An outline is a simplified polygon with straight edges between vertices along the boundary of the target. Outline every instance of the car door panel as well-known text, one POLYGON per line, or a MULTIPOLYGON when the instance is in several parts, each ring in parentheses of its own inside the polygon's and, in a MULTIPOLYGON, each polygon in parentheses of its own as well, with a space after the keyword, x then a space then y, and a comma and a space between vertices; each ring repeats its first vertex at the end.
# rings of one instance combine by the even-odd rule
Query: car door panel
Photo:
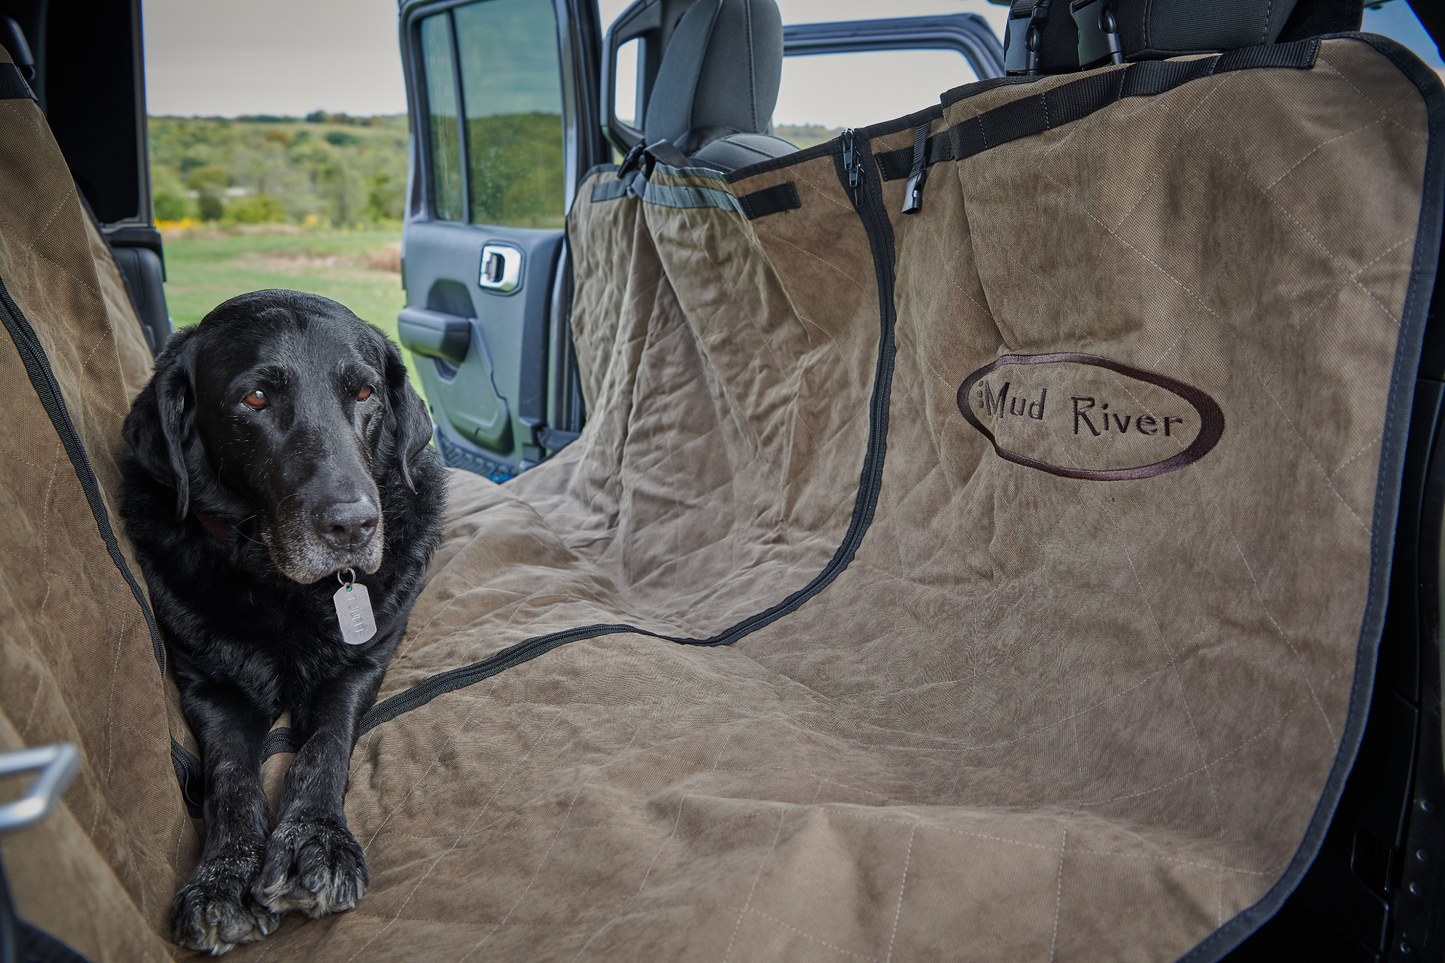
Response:
POLYGON ((595 109, 597 35, 595 0, 470 0, 402 6, 402 39, 412 116, 411 197, 403 242, 403 278, 408 304, 399 317, 400 340, 410 351, 433 414, 437 442, 447 462, 501 480, 532 465, 574 437, 580 412, 556 399, 568 398, 566 348, 553 343, 566 334, 566 306, 553 303, 570 289, 564 280, 564 214, 578 178, 604 151, 595 109))
POLYGON ((544 378, 548 338, 546 325, 533 320, 549 318, 554 267, 562 244, 562 231, 475 226, 441 222, 411 225, 406 238, 406 276, 410 305, 398 316, 401 343, 416 355, 416 368, 439 430, 450 442, 480 446, 482 455, 506 460, 520 469, 536 463, 542 454, 532 436, 544 420, 544 378), (521 252, 520 274, 516 286, 507 292, 481 286, 484 265, 483 248, 500 243, 521 252))

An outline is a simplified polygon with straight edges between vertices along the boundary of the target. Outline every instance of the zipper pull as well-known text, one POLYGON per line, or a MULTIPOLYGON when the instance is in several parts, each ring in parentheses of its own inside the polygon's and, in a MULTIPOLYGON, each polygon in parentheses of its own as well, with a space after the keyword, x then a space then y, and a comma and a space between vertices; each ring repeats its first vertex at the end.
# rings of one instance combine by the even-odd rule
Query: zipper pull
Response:
POLYGON ((861 162, 858 158, 855 146, 855 129, 847 128, 842 131, 840 137, 843 149, 843 162, 848 175, 849 187, 853 194, 855 205, 859 202, 859 186, 861 175, 861 162))

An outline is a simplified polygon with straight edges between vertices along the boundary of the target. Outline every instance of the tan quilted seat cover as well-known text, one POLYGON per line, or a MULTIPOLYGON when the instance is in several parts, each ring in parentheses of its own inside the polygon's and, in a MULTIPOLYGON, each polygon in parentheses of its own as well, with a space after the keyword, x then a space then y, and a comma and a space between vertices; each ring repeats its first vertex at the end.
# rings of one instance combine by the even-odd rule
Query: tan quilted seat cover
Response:
MULTIPOLYGON (((0 388, 6 401, 0 441, 0 752, 65 740, 80 746, 83 761, 60 810, 35 828, 0 838, 7 873, 22 917, 56 935, 92 961, 165 960, 168 956, 164 933, 171 896, 183 877, 177 872, 198 856, 197 837, 180 798, 172 766, 165 689, 146 615, 106 544, 76 469, 41 402, 13 337, 0 334, 0 388)), ((150 356, 114 263, 82 208, 68 170, 41 113, 30 100, 0 100, 0 284, 37 337, 88 458, 78 452, 106 516, 118 519, 118 474, 114 458, 122 420, 149 374, 150 356)), ((120 564, 139 574, 123 538, 115 545, 120 564)))
MULTIPOLYGON (((573 324, 590 421, 578 443, 503 487, 455 473, 445 539, 382 698, 550 633, 603 625, 375 725, 355 750, 347 815, 370 860, 372 887, 354 912, 317 921, 294 920, 233 958, 263 960, 1174 960, 1268 893, 1299 850, 1350 726, 1358 647, 1377 637, 1382 573, 1371 550, 1393 523, 1392 478, 1377 482, 1402 434, 1396 372, 1402 319, 1421 313, 1411 279, 1426 172, 1426 109, 1420 92, 1382 54, 1359 40, 1331 40, 1310 69, 1251 70, 1203 78, 932 169, 920 215, 901 216, 903 181, 887 181, 871 234, 840 181, 838 155, 824 151, 734 183, 658 167, 647 197, 590 198, 611 172, 586 181, 568 220, 577 281, 573 324), (1209 451, 1163 473, 1113 480, 1088 477, 1190 453, 1208 405, 1217 405, 1222 428, 1209 451), (749 222, 725 201, 791 181, 802 207, 749 222), (682 645, 656 636, 706 640, 809 589, 729 646, 682 645), (960 413, 960 386, 991 427, 998 449, 960 413), (1061 360, 974 375, 999 360, 1041 355, 1061 360), (1013 409, 985 409, 1009 382, 1013 409), (1111 435, 1091 435, 1109 402, 1111 435)), ((168 763, 164 692, 133 608, 95 636, 128 636, 103 664, 137 679, 113 700, 109 675, 76 692, 47 681, 43 704, 77 717, 71 730, 27 722, 34 684, 0 683, 0 712, 26 742, 82 737, 93 775, 66 797, 72 849, 90 844, 136 906, 101 915, 158 924, 157 906, 192 857, 168 763), (95 827, 96 800, 151 793, 125 846, 95 827), (123 780, 111 762, 119 738, 133 764, 123 780)), ((949 105, 934 132, 1069 78, 990 89, 949 105)), ((33 594, 4 616, 7 668, 16 633, 52 634, 33 594)), ((123 594, 113 565, 91 551, 62 562, 123 594)), ((49 559, 36 535, 5 537, 37 546, 22 569, 4 561, 6 592, 49 559)), ((911 124, 871 137, 872 155, 913 145, 911 124)), ((17 272, 54 270, 16 259, 0 264, 7 287, 17 272)), ((54 434, 26 459, 56 465, 54 434)), ((93 660, 115 644, 74 636, 93 660)))

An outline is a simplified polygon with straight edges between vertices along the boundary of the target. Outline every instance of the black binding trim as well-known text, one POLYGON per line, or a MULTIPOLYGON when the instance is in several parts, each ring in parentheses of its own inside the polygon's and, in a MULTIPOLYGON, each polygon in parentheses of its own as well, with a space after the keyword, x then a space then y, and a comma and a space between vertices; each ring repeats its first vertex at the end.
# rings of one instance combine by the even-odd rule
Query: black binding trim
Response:
MULTIPOLYGON (((771 607, 706 638, 670 636, 623 623, 595 624, 529 638, 478 662, 439 673, 375 705, 361 718, 361 734, 445 693, 474 684, 566 644, 605 635, 625 633, 643 635, 679 644, 701 646, 727 646, 797 610, 839 576, 849 566, 873 519, 881 487, 886 449, 895 348, 894 269, 895 260, 893 230, 885 211, 880 182, 867 174, 871 152, 867 134, 858 132, 856 146, 863 175, 857 208, 869 240, 878 284, 880 323, 880 337, 874 383, 869 405, 870 429, 849 527, 830 561, 812 580, 771 607)), ((283 738, 278 728, 267 738, 265 755, 283 751, 291 744, 289 730, 283 738)), ((847 184, 840 151, 833 154, 841 184, 847 184)))
POLYGON ((1180 963, 1216 963, 1274 916, 1297 887, 1319 854, 1360 747, 1372 698, 1389 594, 1409 430, 1425 329, 1440 258, 1442 226, 1445 222, 1445 162, 1439 138, 1445 130, 1445 92, 1438 77, 1407 49, 1386 37, 1348 32, 1314 39, 1355 39, 1372 45, 1419 89, 1426 106, 1429 133, 1421 207, 1411 271, 1398 338, 1386 412, 1372 522, 1370 587, 1362 622, 1348 710, 1340 747, 1303 839, 1281 877, 1258 902, 1231 918, 1182 957, 1180 963))
POLYGON ((751 220, 786 211, 801 208, 801 201, 794 182, 789 181, 740 196, 738 200, 746 217, 751 220))
MULTIPOLYGON (((927 139, 927 164, 964 159, 1005 143, 1064 126, 1129 97, 1156 96, 1190 82, 1221 73, 1260 68, 1312 69, 1319 51, 1318 37, 1289 44, 1259 46, 1236 50, 1214 57, 1183 61, 1144 61, 1118 69, 1106 70, 1034 95, 1014 100, 959 123, 927 139)), ((915 153, 910 147, 881 154, 877 159, 885 181, 910 177, 915 153)))
POLYGON ((719 172, 718 177, 730 184, 757 174, 785 168, 800 163, 831 155, 839 150, 838 138, 833 139, 796 152, 765 160, 728 172, 719 172))
POLYGON ((35 100, 35 96, 20 70, 12 63, 0 63, 0 100, 23 99, 35 100))

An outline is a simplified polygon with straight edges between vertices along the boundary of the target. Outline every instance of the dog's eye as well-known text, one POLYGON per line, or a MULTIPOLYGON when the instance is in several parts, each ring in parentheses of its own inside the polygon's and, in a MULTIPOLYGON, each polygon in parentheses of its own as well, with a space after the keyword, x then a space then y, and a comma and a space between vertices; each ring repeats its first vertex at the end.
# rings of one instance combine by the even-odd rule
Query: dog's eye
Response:
POLYGON ((358 401, 363 402, 367 400, 373 393, 373 389, 371 385, 366 385, 359 390, 356 396, 358 401))
POLYGON ((254 389, 242 399, 243 404, 254 410, 260 410, 268 406, 269 402, 265 391, 258 389, 254 389))

